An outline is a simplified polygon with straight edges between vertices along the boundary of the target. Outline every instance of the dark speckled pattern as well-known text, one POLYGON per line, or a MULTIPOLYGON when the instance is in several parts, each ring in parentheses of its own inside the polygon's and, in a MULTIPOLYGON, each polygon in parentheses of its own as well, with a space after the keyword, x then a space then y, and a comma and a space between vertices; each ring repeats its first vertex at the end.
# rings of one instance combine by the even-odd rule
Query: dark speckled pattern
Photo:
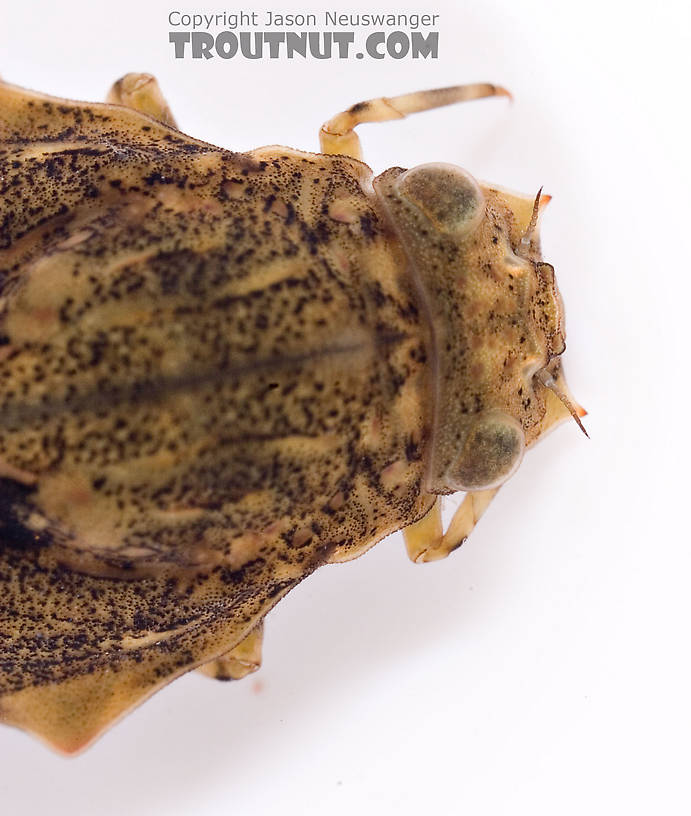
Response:
MULTIPOLYGON (((541 259, 537 222, 541 201, 482 184, 450 164, 388 169, 375 180, 367 166, 352 158, 268 147, 240 155, 206 144, 126 107, 59 101, 0 83, 0 719, 32 731, 67 753, 83 747, 132 706, 178 675, 199 665, 217 677, 240 676, 258 665, 261 621, 282 596, 320 565, 356 557, 390 532, 424 521, 406 532, 408 554, 416 561, 443 557, 460 545, 528 447, 567 416, 580 416, 563 379, 560 356, 565 347, 563 311, 552 267, 541 259), (446 532, 442 531, 438 495, 470 490, 446 532)), ((126 82, 157 110, 168 111, 152 78, 132 74, 126 82)))
POLYGON ((65 103, 0 85, 0 511, 0 715, 69 746, 82 743, 114 716, 177 674, 232 648, 295 583, 324 562, 356 556, 389 532, 417 520, 432 500, 420 497, 429 417, 426 359, 428 338, 402 263, 375 203, 368 167, 346 157, 324 157, 273 147, 239 155, 204 144, 125 108, 65 103), (58 723, 39 727, 40 716, 58 723))

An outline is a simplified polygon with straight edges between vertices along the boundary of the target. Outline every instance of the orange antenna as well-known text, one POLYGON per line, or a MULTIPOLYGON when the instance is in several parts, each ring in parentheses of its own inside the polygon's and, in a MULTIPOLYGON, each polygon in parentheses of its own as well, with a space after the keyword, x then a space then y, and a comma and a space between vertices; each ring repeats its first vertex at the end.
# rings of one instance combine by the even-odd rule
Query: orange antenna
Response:
POLYGON ((534 202, 531 219, 524 235, 521 240, 521 244, 529 244, 533 233, 537 226, 539 216, 540 202, 543 186, 538 191, 534 202))
POLYGON ((535 375, 542 384, 553 392, 567 409, 581 430, 588 439, 590 437, 582 423, 577 409, 564 393, 559 389, 557 384, 552 376, 544 368, 535 375))

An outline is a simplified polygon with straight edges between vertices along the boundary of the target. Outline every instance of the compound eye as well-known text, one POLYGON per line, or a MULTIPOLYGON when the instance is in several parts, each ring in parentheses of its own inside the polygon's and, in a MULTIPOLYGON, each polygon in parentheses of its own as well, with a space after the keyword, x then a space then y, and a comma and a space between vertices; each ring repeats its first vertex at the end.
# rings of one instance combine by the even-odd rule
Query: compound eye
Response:
POLYGON ((436 163, 418 166, 407 171, 398 178, 396 185, 399 194, 423 212, 439 231, 454 234, 471 232, 478 226, 485 212, 485 202, 483 194, 475 179, 459 167, 447 164, 436 163))
POLYGON ((520 463, 525 449, 525 439, 520 423, 505 413, 497 411, 491 411, 480 415, 471 427, 460 455, 450 469, 448 476, 449 486, 456 490, 476 490, 493 488, 501 484, 512 475, 520 463))

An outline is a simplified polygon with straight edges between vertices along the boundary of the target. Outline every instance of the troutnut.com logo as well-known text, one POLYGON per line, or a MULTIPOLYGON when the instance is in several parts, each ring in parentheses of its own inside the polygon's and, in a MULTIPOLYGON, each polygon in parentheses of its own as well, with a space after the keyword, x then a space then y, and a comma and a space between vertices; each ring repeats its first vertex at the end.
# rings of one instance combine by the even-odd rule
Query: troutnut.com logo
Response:
POLYGON ((436 29, 440 15, 429 13, 346 13, 334 12, 282 14, 270 11, 207 13, 191 13, 174 10, 168 14, 169 38, 176 59, 244 58, 249 59, 307 58, 320 59, 371 59, 438 58, 439 33, 436 29))

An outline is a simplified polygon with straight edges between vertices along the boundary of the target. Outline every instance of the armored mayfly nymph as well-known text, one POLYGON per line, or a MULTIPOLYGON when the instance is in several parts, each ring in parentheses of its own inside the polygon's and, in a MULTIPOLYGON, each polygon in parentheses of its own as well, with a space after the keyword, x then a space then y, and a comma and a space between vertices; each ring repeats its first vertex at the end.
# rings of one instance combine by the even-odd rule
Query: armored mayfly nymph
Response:
POLYGON ((195 668, 220 679, 238 678, 259 666, 263 619, 284 595, 319 566, 356 558, 393 531, 403 530, 409 555, 416 563, 445 557, 463 541, 530 446, 563 419, 584 414, 567 390, 560 361, 565 345, 563 310, 552 266, 541 259, 537 218, 548 197, 524 197, 476 180, 461 168, 441 163, 387 170, 377 177, 362 160, 354 127, 458 102, 508 93, 490 84, 460 86, 359 103, 322 126, 320 154, 273 146, 236 154, 182 134, 152 76, 130 73, 114 85, 105 104, 74 103, 0 83, 0 719, 34 733, 65 753, 82 749, 127 710, 179 675, 195 668), (461 490, 467 494, 446 531, 441 528, 441 497, 461 490))

